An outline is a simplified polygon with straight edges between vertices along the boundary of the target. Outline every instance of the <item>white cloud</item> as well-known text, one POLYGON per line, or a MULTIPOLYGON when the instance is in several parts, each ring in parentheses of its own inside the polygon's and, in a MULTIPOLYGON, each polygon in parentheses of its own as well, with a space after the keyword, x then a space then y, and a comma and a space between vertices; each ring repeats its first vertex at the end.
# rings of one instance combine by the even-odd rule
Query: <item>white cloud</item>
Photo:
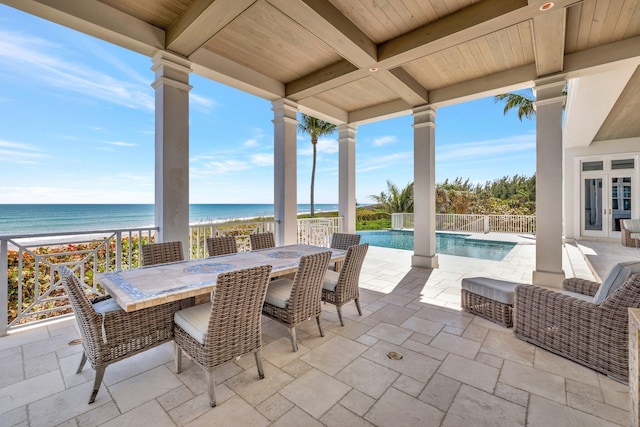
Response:
POLYGON ((274 162, 273 154, 254 154, 251 158, 252 163, 257 166, 273 166, 274 162))
POLYGON ((394 143, 398 141, 397 137, 395 136, 387 135, 389 136, 382 136, 374 138, 373 142, 373 146, 375 147, 379 147, 387 144, 394 143))
POLYGON ((153 111, 155 103, 149 83, 143 84, 138 82, 119 80, 86 65, 86 63, 68 61, 61 57, 64 52, 62 47, 43 39, 5 31, 0 31, 0 61, 4 67, 13 67, 12 73, 29 80, 33 84, 58 89, 66 93, 78 94, 134 109, 153 111))
POLYGON ((247 140, 243 143, 244 148, 245 147, 255 147, 259 145, 259 143, 257 139, 255 138, 251 138, 247 140))
POLYGON ((383 156, 377 156, 364 159, 357 165, 357 173, 366 172, 391 167, 391 168, 406 164, 410 160, 414 157, 412 152, 399 152, 383 156))
POLYGON ((130 143, 119 141, 108 141, 110 142, 105 142, 105 144, 122 147, 135 147, 139 145, 134 143, 130 143))
POLYGON ((45 154, 35 147, 28 144, 4 140, 0 140, 0 162, 15 162, 25 164, 32 164, 37 163, 36 160, 45 157, 45 154))
MULTIPOLYGON (((316 148, 319 155, 320 153, 327 154, 334 154, 338 152, 339 148, 338 142, 335 139, 331 140, 330 139, 322 140, 322 139, 318 141, 316 148)), ((309 142, 306 148, 300 149, 298 154, 302 156, 311 156, 313 153, 313 148, 311 143, 309 142)))
POLYGON ((516 153, 535 150, 536 144, 536 138, 534 134, 526 134, 517 136, 490 140, 469 142, 465 143, 448 145, 436 150, 436 162, 450 160, 459 160, 467 158, 480 158, 491 157, 497 155, 503 156, 509 153, 516 153))
POLYGON ((189 100, 191 104, 195 107, 199 108, 204 111, 209 112, 217 103, 212 99, 202 96, 196 94, 191 92, 189 95, 189 100))
POLYGON ((214 160, 205 162, 198 166, 191 166, 190 171, 192 174, 200 176, 223 174, 239 172, 250 169, 250 165, 246 162, 233 159, 228 159, 224 160, 214 160))

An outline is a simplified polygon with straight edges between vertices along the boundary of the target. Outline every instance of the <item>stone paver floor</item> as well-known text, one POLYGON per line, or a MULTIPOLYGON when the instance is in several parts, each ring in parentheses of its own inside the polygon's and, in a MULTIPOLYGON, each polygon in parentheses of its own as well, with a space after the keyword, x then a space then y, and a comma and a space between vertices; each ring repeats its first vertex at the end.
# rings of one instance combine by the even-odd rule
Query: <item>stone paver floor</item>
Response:
MULTIPOLYGON (((88 365, 81 374, 75 374, 82 346, 68 344, 78 336, 73 317, 24 330, 0 339, 0 425, 5 426, 201 426, 393 426, 605 426, 628 425, 628 387, 588 369, 516 339, 510 330, 460 310, 460 282, 463 277, 480 275, 530 283, 535 255, 535 244, 518 244, 502 262, 440 255, 438 270, 410 269, 411 252, 371 247, 361 276, 362 318, 351 303, 343 308, 346 325, 340 328, 334 306, 326 304, 323 313, 324 337, 319 337, 314 319, 299 327, 299 352, 292 353, 287 329, 265 318, 263 326, 264 347, 262 352, 266 378, 259 381, 252 355, 216 370, 217 408, 209 408, 203 371, 185 358, 183 373, 175 375, 172 342, 109 366, 95 404, 87 405, 94 374, 88 365), (392 351, 404 355, 400 361, 387 356, 392 351)), ((613 244, 580 242, 566 247, 563 265, 567 276, 594 277, 580 250, 588 250, 597 276, 602 276, 613 261, 620 258, 639 259, 640 253, 613 244), (618 253, 601 264, 597 253, 618 253)))

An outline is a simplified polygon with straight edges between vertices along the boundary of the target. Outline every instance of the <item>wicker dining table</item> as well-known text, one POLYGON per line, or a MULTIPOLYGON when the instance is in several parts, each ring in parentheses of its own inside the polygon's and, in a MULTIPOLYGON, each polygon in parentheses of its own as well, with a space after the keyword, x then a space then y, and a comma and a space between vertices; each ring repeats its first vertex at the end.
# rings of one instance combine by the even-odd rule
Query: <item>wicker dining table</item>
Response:
POLYGON ((278 277, 296 273, 301 256, 327 251, 332 251, 331 261, 341 263, 346 255, 347 251, 317 246, 297 244, 194 260, 171 263, 115 272, 102 273, 96 276, 98 281, 124 310, 128 312, 169 302, 182 300, 215 291, 217 277, 220 273, 265 265, 272 265, 271 277, 278 277))

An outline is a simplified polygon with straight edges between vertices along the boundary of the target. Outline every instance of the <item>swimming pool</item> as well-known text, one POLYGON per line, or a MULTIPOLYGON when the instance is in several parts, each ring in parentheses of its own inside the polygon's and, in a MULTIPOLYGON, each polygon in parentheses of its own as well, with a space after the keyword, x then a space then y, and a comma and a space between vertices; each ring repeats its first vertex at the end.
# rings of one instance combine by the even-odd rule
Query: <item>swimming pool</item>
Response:
MULTIPOLYGON (((469 234, 436 233, 436 253, 443 254, 476 258, 491 260, 502 260, 516 244, 512 242, 492 241, 469 238, 469 234)), ((397 230, 386 230, 384 231, 358 231, 357 233, 361 235, 361 243, 368 243, 373 246, 410 250, 414 250, 413 231, 397 230)))

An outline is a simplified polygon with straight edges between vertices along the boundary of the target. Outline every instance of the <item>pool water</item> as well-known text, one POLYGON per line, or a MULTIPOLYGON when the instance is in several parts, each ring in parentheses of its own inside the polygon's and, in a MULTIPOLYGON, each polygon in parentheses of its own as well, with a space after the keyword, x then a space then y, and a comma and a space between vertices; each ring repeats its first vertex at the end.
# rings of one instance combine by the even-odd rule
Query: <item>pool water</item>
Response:
MULTIPOLYGON (((503 259, 511 250, 517 244, 512 242, 492 241, 469 238, 470 235, 445 233, 436 233, 436 253, 450 255, 460 256, 499 261, 503 259)), ((356 233, 361 235, 361 243, 368 243, 373 246, 410 250, 414 250, 413 231, 395 230, 383 231, 360 231, 356 233)))

